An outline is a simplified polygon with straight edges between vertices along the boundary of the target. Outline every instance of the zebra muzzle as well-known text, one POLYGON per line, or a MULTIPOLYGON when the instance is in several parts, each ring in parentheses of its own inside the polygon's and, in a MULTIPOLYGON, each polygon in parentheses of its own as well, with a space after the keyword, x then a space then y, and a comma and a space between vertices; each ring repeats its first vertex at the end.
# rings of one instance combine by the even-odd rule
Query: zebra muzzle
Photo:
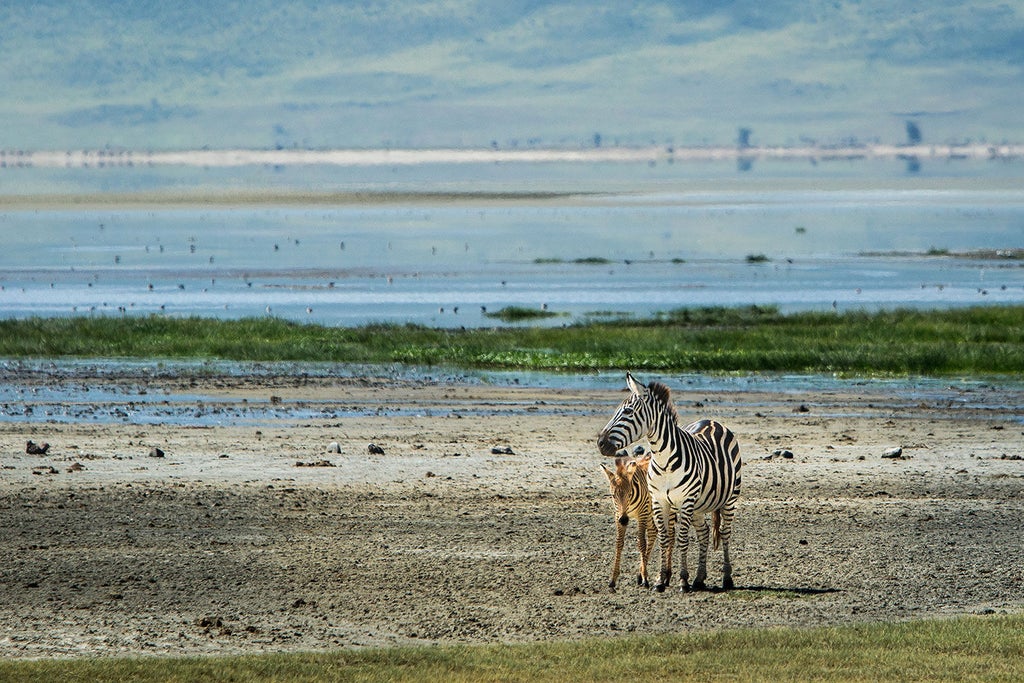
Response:
POLYGON ((617 455, 620 448, 609 439, 607 435, 603 434, 598 438, 598 448, 601 454, 608 457, 613 457, 617 455))

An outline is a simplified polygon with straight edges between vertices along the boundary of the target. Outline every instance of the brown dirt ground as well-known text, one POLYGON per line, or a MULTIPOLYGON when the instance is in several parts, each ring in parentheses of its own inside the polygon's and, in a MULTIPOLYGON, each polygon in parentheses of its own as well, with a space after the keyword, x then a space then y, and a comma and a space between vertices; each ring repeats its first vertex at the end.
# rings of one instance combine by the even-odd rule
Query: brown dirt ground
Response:
MULTIPOLYGON (((237 653, 407 644, 533 641, 765 626, 809 626, 1021 610, 1024 601, 1024 461, 1020 461, 1022 423, 959 405, 956 391, 910 405, 887 396, 836 392, 709 395, 691 387, 674 395, 682 416, 720 418, 738 434, 744 454, 744 487, 732 541, 736 591, 656 594, 628 582, 636 560, 631 531, 619 590, 608 590, 613 540, 612 506, 594 440, 621 396, 611 392, 279 378, 209 380, 204 390, 238 402, 279 396, 283 405, 320 397, 348 406, 380 406, 380 414, 239 427, 0 422, 0 657, 237 653), (53 444, 45 457, 25 454, 27 438, 53 444), (882 452, 901 445, 905 460, 882 459, 882 452), (366 453, 370 442, 383 446, 384 456, 366 453), (782 447, 796 454, 791 460, 771 454, 782 447), (151 446, 163 448, 165 458, 148 457, 151 446), (325 452, 330 441, 341 444, 341 454, 325 452), (490 452, 508 446, 513 455, 490 452)), ((713 555, 709 580, 720 581, 720 555, 713 555)))

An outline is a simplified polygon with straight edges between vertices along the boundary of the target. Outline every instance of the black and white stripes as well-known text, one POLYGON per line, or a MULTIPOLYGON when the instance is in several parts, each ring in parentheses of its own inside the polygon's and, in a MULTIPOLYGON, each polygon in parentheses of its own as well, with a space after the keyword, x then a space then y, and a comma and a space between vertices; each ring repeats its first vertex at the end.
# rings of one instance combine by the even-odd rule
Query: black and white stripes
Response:
POLYGON ((630 395, 619 407, 600 435, 598 445, 602 454, 610 456, 638 441, 646 441, 652 453, 647 473, 655 524, 662 553, 662 564, 657 590, 664 590, 670 582, 673 546, 678 543, 681 555, 680 579, 682 591, 690 589, 686 558, 691 524, 696 530, 699 547, 698 566, 693 585, 696 590, 704 587, 709 539, 714 534, 716 549, 720 543, 723 550, 723 589, 733 588, 729 545, 736 502, 741 488, 741 461, 738 443, 733 433, 721 424, 711 420, 702 420, 681 428, 667 385, 655 382, 642 387, 627 373, 630 395))

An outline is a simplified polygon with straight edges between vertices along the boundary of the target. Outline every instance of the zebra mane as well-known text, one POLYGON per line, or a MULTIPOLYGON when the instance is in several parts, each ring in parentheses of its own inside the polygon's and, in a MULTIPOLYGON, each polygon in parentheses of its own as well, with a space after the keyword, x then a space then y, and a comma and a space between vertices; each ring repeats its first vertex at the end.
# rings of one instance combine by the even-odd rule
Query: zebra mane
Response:
POLYGON ((648 389, 653 396, 663 405, 665 409, 672 417, 675 424, 679 424, 679 415, 672 401, 669 387, 657 381, 653 381, 648 384, 648 389))

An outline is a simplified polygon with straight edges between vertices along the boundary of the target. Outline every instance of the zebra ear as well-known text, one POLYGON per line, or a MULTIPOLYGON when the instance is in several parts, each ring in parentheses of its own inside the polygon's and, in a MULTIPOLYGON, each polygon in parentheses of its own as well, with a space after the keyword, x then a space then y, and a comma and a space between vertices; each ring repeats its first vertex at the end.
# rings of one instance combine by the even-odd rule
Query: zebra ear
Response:
POLYGON ((640 389, 630 372, 627 371, 626 376, 627 385, 631 392, 635 395, 640 393, 640 389))
POLYGON ((609 481, 613 481, 615 474, 614 470, 610 469, 605 463, 601 463, 602 470, 605 474, 609 481))

